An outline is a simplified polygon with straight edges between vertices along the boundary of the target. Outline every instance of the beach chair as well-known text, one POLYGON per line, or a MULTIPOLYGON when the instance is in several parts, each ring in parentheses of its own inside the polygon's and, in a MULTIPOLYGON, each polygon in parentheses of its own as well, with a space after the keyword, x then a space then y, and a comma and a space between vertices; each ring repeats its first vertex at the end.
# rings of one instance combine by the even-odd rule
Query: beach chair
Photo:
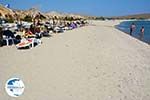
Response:
POLYGON ((13 45, 14 43, 14 38, 8 37, 10 38, 6 37, 3 39, 3 45, 10 46, 8 45, 13 45))
POLYGON ((63 29, 57 26, 56 26, 53 31, 55 32, 53 33, 63 33, 65 31, 63 29))
POLYGON ((30 48, 28 49, 35 47, 36 45, 40 45, 42 43, 40 39, 32 38, 28 39, 23 39, 20 43, 16 45, 17 49, 30 48))

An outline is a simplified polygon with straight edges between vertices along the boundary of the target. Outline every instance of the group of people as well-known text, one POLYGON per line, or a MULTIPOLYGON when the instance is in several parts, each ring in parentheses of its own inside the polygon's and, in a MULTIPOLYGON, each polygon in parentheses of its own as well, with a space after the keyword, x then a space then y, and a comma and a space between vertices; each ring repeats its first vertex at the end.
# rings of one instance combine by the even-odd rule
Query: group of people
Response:
POLYGON ((2 31, 2 27, 0 27, 0 47, 4 46, 3 45, 3 36, 2 31))
POLYGON ((41 39, 44 36, 50 36, 51 31, 53 33, 60 33, 66 30, 70 30, 75 28, 80 27, 86 24, 86 22, 85 21, 77 20, 79 21, 75 21, 63 23, 60 24, 60 22, 57 26, 57 24, 53 24, 52 26, 52 24, 47 22, 43 23, 39 23, 35 25, 34 23, 27 27, 22 25, 22 24, 19 23, 17 26, 17 30, 14 32, 13 33, 11 29, 7 27, 8 28, 4 28, 0 27, 0 46, 3 46, 7 44, 5 39, 6 38, 8 39, 6 40, 11 40, 12 43, 12 40, 14 44, 16 44, 20 43, 22 39, 26 39, 31 38, 41 39), (22 34, 17 34, 20 33, 22 34), (5 38, 4 37, 5 35, 5 38))
MULTIPOLYGON (((145 30, 143 25, 140 30, 139 37, 139 38, 141 41, 144 37, 144 32, 145 30)), ((130 27, 130 34, 132 37, 134 30, 135 32, 136 27, 135 23, 132 23, 130 27)))

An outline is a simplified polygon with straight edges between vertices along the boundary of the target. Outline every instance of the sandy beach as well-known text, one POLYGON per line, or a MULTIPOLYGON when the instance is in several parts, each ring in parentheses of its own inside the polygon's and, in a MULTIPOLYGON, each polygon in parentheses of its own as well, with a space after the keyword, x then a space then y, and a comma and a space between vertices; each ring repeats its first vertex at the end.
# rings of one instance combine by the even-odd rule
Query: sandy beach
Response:
POLYGON ((26 50, 17 50, 15 46, 8 47, 4 47, 0 48, 0 100, 150 100, 150 46, 114 28, 114 25, 119 24, 120 21, 90 21, 90 25, 73 30, 58 34, 54 34, 49 38, 42 38, 43 44, 39 46, 32 49, 26 50), (8 79, 13 77, 18 77, 23 80, 25 85, 25 89, 24 94, 17 98, 13 98, 7 95, 5 91, 5 84, 8 79))

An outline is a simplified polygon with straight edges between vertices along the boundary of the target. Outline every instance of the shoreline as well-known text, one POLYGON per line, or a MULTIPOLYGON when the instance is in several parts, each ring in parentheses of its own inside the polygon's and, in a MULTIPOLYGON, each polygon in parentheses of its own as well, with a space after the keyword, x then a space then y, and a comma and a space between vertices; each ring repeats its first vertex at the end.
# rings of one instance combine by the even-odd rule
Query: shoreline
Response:
POLYGON ((132 21, 130 22, 135 21, 150 21, 148 20, 123 20, 125 21, 121 21, 119 24, 115 25, 115 28, 125 33, 126 34, 127 34, 132 37, 136 39, 149 45, 150 45, 150 40, 148 43, 148 40, 140 40, 137 35, 136 33, 136 36, 132 36, 129 34, 130 33, 126 31, 119 28, 119 25, 124 22, 128 22, 132 21))

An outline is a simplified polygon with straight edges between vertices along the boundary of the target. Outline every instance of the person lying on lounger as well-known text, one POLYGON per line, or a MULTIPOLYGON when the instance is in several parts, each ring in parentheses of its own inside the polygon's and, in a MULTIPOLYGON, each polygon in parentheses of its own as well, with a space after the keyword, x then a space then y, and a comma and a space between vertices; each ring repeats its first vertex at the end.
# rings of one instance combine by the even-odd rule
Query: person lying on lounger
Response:
POLYGON ((24 33, 23 37, 28 38, 32 38, 36 36, 27 28, 26 28, 24 32, 24 33))

